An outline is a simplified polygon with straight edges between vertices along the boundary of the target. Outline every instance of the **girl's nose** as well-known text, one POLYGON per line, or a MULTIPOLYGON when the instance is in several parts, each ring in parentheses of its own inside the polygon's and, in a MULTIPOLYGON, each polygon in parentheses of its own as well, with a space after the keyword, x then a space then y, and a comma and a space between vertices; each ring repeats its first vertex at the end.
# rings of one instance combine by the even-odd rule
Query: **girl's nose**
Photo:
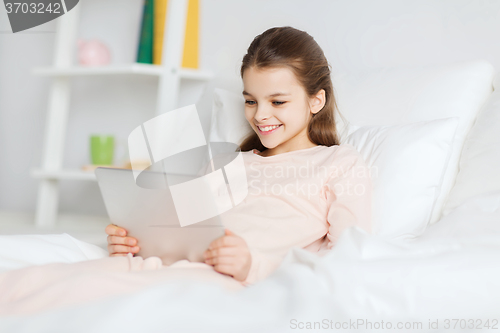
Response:
POLYGON ((270 113, 266 108, 260 107, 257 110, 255 115, 254 118, 260 123, 264 122, 271 117, 270 113))

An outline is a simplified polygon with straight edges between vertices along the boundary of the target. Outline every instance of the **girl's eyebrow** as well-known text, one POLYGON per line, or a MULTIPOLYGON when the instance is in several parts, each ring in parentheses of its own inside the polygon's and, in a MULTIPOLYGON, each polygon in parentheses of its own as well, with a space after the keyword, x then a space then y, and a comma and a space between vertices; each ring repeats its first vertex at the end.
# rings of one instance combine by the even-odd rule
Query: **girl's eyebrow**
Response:
MULTIPOLYGON (((287 96, 291 95, 290 93, 278 92, 267 96, 267 98, 275 97, 280 96, 287 96)), ((252 96, 251 94, 245 91, 243 91, 242 94, 246 96, 252 96)))

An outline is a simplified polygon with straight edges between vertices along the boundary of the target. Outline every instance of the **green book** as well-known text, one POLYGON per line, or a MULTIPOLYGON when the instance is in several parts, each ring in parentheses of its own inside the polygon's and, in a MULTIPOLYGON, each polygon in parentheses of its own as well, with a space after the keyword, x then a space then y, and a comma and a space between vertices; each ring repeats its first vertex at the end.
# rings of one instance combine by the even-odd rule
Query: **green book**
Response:
POLYGON ((142 63, 153 64, 153 42, 154 20, 154 0, 144 0, 143 15, 142 17, 141 30, 138 50, 137 59, 137 63, 142 63))

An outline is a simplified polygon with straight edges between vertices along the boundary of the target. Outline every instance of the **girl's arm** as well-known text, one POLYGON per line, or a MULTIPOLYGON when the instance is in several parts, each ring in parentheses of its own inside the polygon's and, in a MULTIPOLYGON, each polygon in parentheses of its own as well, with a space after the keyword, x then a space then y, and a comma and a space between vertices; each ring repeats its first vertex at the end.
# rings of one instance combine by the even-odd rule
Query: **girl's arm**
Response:
POLYGON ((208 249, 204 253, 205 263, 214 267, 215 271, 231 276, 246 286, 253 284, 265 278, 273 272, 281 263, 284 257, 275 256, 262 253, 254 249, 250 249, 244 239, 227 229, 225 229, 225 235, 215 240, 210 244, 208 249))
POLYGON ((371 216, 372 212, 372 184, 370 176, 370 171, 362 156, 355 148, 350 145, 341 145, 336 154, 336 163, 332 173, 325 186, 325 197, 329 208, 327 218, 329 225, 327 236, 328 244, 317 253, 321 256, 329 252, 335 245, 339 237, 344 230, 350 227, 355 226, 359 227, 369 233, 372 232, 371 216))
MULTIPOLYGON (((335 164, 329 177, 326 182, 324 194, 328 207, 327 219, 329 226, 325 241, 317 254, 321 256, 329 252, 335 245, 341 233, 348 227, 357 226, 370 233, 372 228, 371 221, 372 187, 369 168, 357 150, 352 145, 341 145, 335 155, 335 164)), ((243 283, 252 284, 265 278, 278 268, 285 257, 261 253, 255 250, 250 250, 252 261, 251 267, 247 278, 243 283)))
POLYGON ((245 286, 251 285, 259 281, 264 279, 277 269, 283 261, 284 257, 271 255, 262 253, 256 250, 250 250, 251 258, 252 258, 251 265, 247 278, 242 282, 245 286))
POLYGON ((217 272, 231 276, 246 286, 253 284, 258 281, 263 279, 273 272, 279 266, 283 259, 283 257, 269 255, 265 255, 254 249, 250 250, 247 245, 244 239, 235 234, 226 228, 225 235, 213 241, 204 253, 205 263, 213 266, 217 272))

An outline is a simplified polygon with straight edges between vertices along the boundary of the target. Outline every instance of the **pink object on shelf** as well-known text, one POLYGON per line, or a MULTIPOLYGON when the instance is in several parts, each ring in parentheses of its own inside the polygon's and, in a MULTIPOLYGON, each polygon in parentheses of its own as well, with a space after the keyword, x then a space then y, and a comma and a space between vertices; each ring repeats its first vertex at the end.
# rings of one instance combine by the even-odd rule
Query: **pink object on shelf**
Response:
POLYGON ((110 52, 106 45, 96 39, 86 41, 82 39, 78 39, 78 56, 79 64, 83 66, 101 66, 109 64, 111 59, 110 52))

